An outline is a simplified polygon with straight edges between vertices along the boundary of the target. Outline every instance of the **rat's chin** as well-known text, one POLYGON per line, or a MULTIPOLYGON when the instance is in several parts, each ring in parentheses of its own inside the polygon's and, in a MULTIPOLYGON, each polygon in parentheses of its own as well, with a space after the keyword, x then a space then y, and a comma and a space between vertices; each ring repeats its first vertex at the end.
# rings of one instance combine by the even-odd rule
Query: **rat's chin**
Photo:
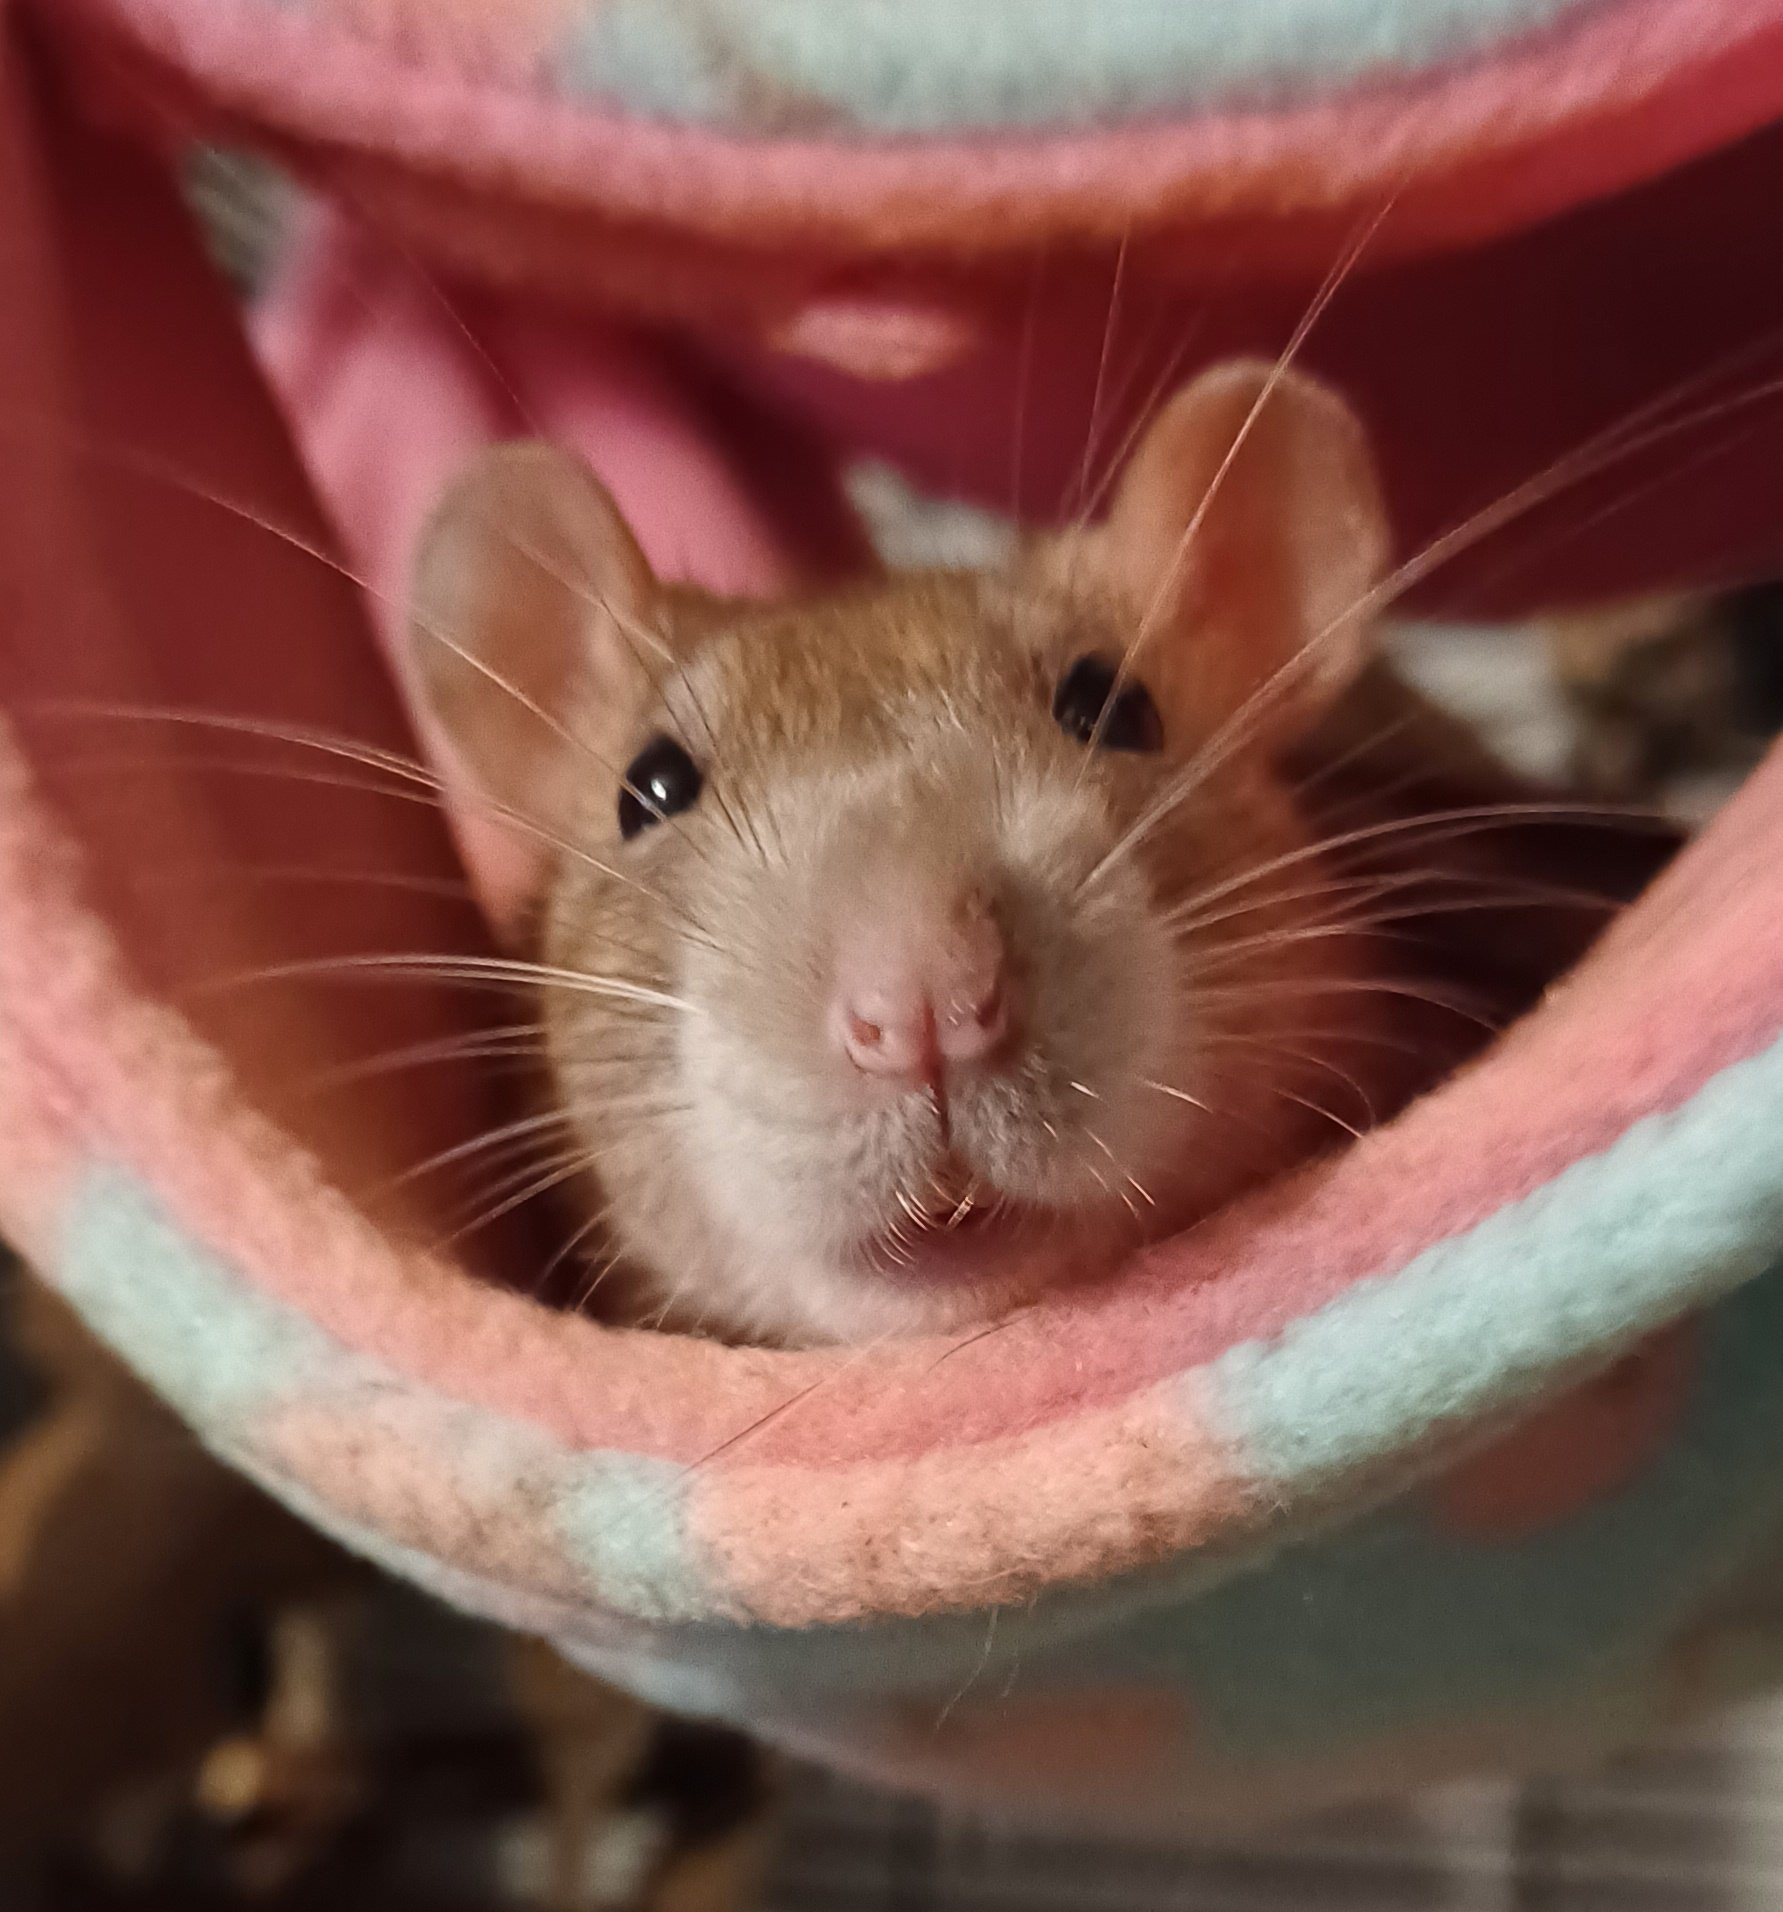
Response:
POLYGON ((1125 1223, 1128 1217, 1064 1210, 998 1197, 955 1208, 906 1214, 856 1238, 843 1264, 877 1288, 969 1311, 973 1296, 995 1297, 999 1308, 1104 1275, 1137 1243, 1125 1223))
POLYGON ((1005 1279, 1026 1255, 1032 1254, 1044 1230, 1039 1215, 1000 1199, 901 1214, 896 1221, 862 1236, 854 1243, 848 1257, 861 1273, 897 1280, 970 1282, 975 1276, 1005 1279))
MULTIPOLYGON (((1056 1290, 1109 1273, 1128 1244, 1098 1226, 1078 1225, 1082 1218, 1004 1201, 976 1204, 967 1212, 901 1217, 898 1224, 863 1220, 858 1231, 821 1240, 791 1236, 779 1248, 742 1249, 730 1263, 741 1283, 736 1317, 746 1338, 788 1345, 867 1342, 878 1337, 969 1332, 1056 1290)), ((723 1311, 709 1307, 704 1318, 708 1329, 723 1311)))

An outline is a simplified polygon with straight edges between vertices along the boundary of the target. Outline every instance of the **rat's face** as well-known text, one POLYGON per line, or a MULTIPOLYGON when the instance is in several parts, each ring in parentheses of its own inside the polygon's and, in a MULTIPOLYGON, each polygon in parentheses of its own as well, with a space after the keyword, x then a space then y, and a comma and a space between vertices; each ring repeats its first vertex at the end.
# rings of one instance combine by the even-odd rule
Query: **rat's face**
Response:
POLYGON ((1171 909, 1282 849, 1281 821, 1235 773, 1215 778, 1182 813, 1123 852, 1122 841, 1204 738, 1173 731, 1140 675, 1113 687, 1124 640, 1111 618, 1066 595, 956 575, 893 583, 819 610, 703 612, 704 634, 670 629, 676 663, 639 709, 618 774, 590 765, 570 836, 593 860, 566 859, 549 894, 540 952, 552 968, 621 979, 653 993, 636 1003, 547 991, 551 1062, 625 1241, 652 1268, 702 1271, 683 1313, 773 1338, 844 1337, 972 1318, 1047 1284, 1108 1265, 1124 1245, 1205 1209, 1252 1168, 1260 1110, 1217 1121, 1243 1004, 1197 986, 1208 941, 1172 924, 1171 909))
MULTIPOLYGON (((1235 391, 1203 384, 1200 412, 1158 452, 1165 414, 1105 527, 1037 549, 1010 575, 939 575, 876 583, 846 598, 784 608, 726 605, 657 588, 604 498, 577 468, 546 450, 502 453, 506 547, 431 592, 429 689, 451 741, 501 802, 546 824, 559 849, 541 891, 536 940, 551 1068, 648 1319, 762 1340, 853 1340, 982 1320, 1046 1288, 1103 1271, 1142 1239, 1184 1225, 1304 1147, 1305 1110, 1275 1092, 1256 1060, 1271 1027, 1315 1019, 1344 954, 1336 939, 1295 936, 1291 896, 1310 887, 1299 818, 1270 764, 1280 719, 1257 688, 1306 648, 1298 639, 1244 656, 1262 624, 1305 624, 1278 537, 1265 549, 1255 473, 1230 487, 1247 546, 1210 509, 1203 564, 1173 567, 1147 545, 1179 538, 1155 491, 1194 491, 1178 467, 1234 440, 1235 391), (1273 561, 1263 585, 1220 571, 1237 558, 1273 561), (575 627, 572 643, 529 643, 553 616, 575 627), (514 710, 534 722, 520 765, 514 710)), ((1378 537, 1345 520, 1364 562, 1343 572, 1346 604, 1378 563, 1378 537)))

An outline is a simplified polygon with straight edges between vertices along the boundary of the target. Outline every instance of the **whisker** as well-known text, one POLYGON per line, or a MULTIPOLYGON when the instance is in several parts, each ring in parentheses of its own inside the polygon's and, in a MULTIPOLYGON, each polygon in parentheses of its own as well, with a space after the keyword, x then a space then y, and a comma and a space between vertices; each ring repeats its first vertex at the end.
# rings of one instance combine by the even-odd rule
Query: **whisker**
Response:
POLYGON ((1326 276, 1265 379, 1230 446, 1215 469, 1207 489, 1193 510, 1172 556, 1116 668, 1112 686, 1092 728, 1079 778, 1084 777, 1135 659, 1152 634, 1181 579, 1183 568, 1211 509, 1280 382, 1297 359, 1305 343, 1388 216, 1399 195, 1395 192, 1364 222, 1326 276))
POLYGON ((1079 470, 1072 516, 1082 507, 1084 493, 1098 448, 1106 381, 1118 320, 1132 237, 1132 224, 1130 220, 1123 230, 1117 248, 1107 313, 1105 318, 1086 432, 1086 447, 1079 470))
MULTIPOLYGON (((671 644, 604 593, 595 590, 590 580, 571 574, 506 524, 492 525, 513 548, 596 613, 612 620, 660 703, 668 703, 664 682, 651 659, 673 668, 702 727, 715 769, 724 772, 721 747, 684 663, 671 644)), ((560 735, 576 744, 647 808, 649 799, 627 780, 622 770, 547 716, 538 712, 560 735)), ((709 783, 715 802, 739 846, 746 847, 742 827, 723 794, 723 774, 709 783)), ((682 818, 673 814, 666 819, 703 860, 710 860, 703 847, 693 842, 682 818)), ((765 848, 752 826, 750 833, 758 858, 767 861, 765 848)))
POLYGON ((1140 1078, 1142 1086, 1155 1091, 1171 1099, 1182 1102, 1211 1117, 1215 1112, 1211 1106, 1201 1099, 1173 1085, 1149 1078, 1140 1078))
MULTIPOLYGON (((1783 377, 1773 378, 1667 418, 1663 415, 1681 396, 1720 374, 1713 371, 1684 381, 1566 455, 1440 535, 1361 596, 1309 640, 1299 655, 1265 681, 1221 730, 1231 729, 1251 712, 1253 726, 1269 696, 1279 693, 1330 638, 1357 619, 1375 618, 1435 570, 1570 486, 1673 436, 1735 413, 1783 392, 1783 377)), ((1207 746, 1219 762, 1220 733, 1207 746)))
POLYGON ((322 864, 256 866, 225 860, 193 859, 133 875, 133 881, 146 888, 172 887, 218 879, 234 890, 256 884, 377 889, 456 902, 468 900, 471 891, 463 879, 423 877, 385 871, 330 868, 322 864))
MULTIPOLYGON (((1143 1225, 1143 1218, 1137 1205, 1125 1186, 1114 1186, 1098 1175, 1097 1180, 1105 1190, 1115 1196, 1126 1210, 1136 1225, 1143 1225)), ((1086 1138, 1104 1154, 1124 1183, 1136 1186, 1132 1178, 1120 1165, 1104 1140, 1093 1131, 1085 1130, 1086 1138)))
MULTIPOLYGON (((1191 323, 1182 329, 1158 373, 1154 377, 1108 458, 1099 460, 1101 471, 1074 521, 1080 527, 1094 520, 1119 478, 1139 440, 1156 417, 1166 393, 1176 385, 1183 361, 1205 327, 1205 313, 1197 313, 1191 323)), ((1120 402, 1124 402, 1137 370, 1123 384, 1120 402)), ((1157 332, 1155 322, 1147 336, 1148 345, 1157 332)))
POLYGON ((1350 899, 1366 904, 1410 886, 1411 877, 1398 873, 1377 877, 1336 877, 1296 888, 1272 888, 1251 896, 1239 891, 1239 899, 1223 908, 1198 910, 1199 896, 1192 896, 1166 910, 1160 920, 1178 936, 1192 935, 1267 909, 1350 899))
MULTIPOLYGON (((539 440, 555 439, 479 334, 399 234, 391 234, 380 224, 380 235, 395 242, 416 281, 463 339, 498 385, 529 433, 539 440)), ((576 592, 615 621, 630 642, 641 666, 644 661, 636 646, 640 634, 675 668, 700 721, 716 765, 721 759, 716 735, 696 697, 683 661, 651 634, 643 632, 603 595, 590 593, 586 585, 559 572, 542 553, 528 549, 523 552, 559 583, 576 592)), ((713 796, 739 844, 743 835, 719 784, 714 786, 713 796)), ((750 833, 759 855, 766 856, 752 824, 750 833)))
POLYGON ((1363 1131, 1328 1107, 1278 1082, 1272 1082, 1265 1085, 1271 1094, 1288 1101, 1329 1122, 1356 1141, 1362 1140, 1363 1131))
MULTIPOLYGON (((1204 889, 1184 903, 1198 905, 1215 902, 1283 870, 1295 868, 1359 846, 1413 840, 1435 831, 1445 840, 1456 840, 1511 823, 1542 820, 1619 827, 1666 828, 1666 819, 1651 809, 1560 801, 1533 801, 1466 805, 1372 823, 1302 844, 1204 889)), ((1082 887, 1086 890, 1132 847, 1133 830, 1118 839, 1091 870, 1082 887)))
POLYGON ((517 1191, 506 1196, 493 1207, 430 1244, 430 1253, 439 1254, 471 1235, 480 1232, 537 1197, 574 1180, 578 1175, 587 1171, 591 1165, 585 1155, 578 1155, 574 1160, 558 1164, 517 1191))
POLYGON ((1222 964, 1276 948, 1385 933, 1411 933, 1407 927, 1423 919, 1537 907, 1544 904, 1558 908, 1595 907, 1608 916, 1620 906, 1612 899, 1557 887, 1550 893, 1542 894, 1540 885, 1453 897, 1364 914, 1341 912, 1248 937, 1216 940, 1201 951, 1200 974, 1216 973, 1222 964))
MULTIPOLYGON (((1160 809, 1133 826, 1135 841, 1225 761, 1255 729, 1271 702, 1309 668, 1327 641, 1356 620, 1374 618, 1440 566, 1569 486, 1674 435, 1750 407, 1783 391, 1783 378, 1774 378, 1669 417, 1663 415, 1683 396, 1722 373, 1713 370, 1686 380, 1454 526, 1369 589, 1309 638, 1298 654, 1270 675, 1204 745, 1160 809)), ((1753 355, 1750 348, 1734 360, 1753 355)))
MULTIPOLYGON (((568 1311, 580 1316, 587 1311, 604 1282, 620 1265, 622 1258, 618 1250, 613 1249, 591 1261, 585 1278, 569 1301, 568 1311)), ((593 1216, 573 1233, 548 1264, 537 1285, 538 1291, 544 1291, 557 1268, 574 1257, 605 1217, 603 1211, 593 1216)))
POLYGON ((1359 1045, 1387 1050, 1406 1057, 1422 1058, 1424 1051, 1422 1044, 1403 1036, 1368 1027, 1292 1027, 1263 1034, 1231 1029, 1218 1029, 1207 1032, 1202 1043, 1209 1051, 1233 1047, 1239 1047, 1286 1053, 1318 1066, 1330 1066, 1316 1052, 1283 1049, 1281 1037, 1303 1037, 1307 1040, 1331 1042, 1346 1048, 1359 1045))
POLYGON ((334 1090, 377 1075, 440 1061, 473 1060, 542 1053, 540 1040, 548 1028, 544 1022, 511 1023, 449 1037, 408 1044, 320 1072, 311 1082, 312 1090, 334 1090))
POLYGON ((1453 991, 1387 978, 1320 978, 1313 992, 1302 978, 1279 983, 1274 978, 1238 985, 1212 985, 1197 991, 1203 1001, 1263 1002, 1285 996, 1300 998, 1309 993, 1363 996, 1377 995, 1417 1002, 1447 1011, 1474 1024, 1492 1035, 1499 1033, 1499 1025, 1474 1007, 1465 992, 1453 991))
MULTIPOLYGON (((1381 1119, 1373 1098, 1359 1079, 1316 1051, 1297 1046, 1273 1034, 1266 1037, 1233 1036, 1217 1040, 1264 1050, 1271 1059, 1282 1057, 1320 1071, 1353 1093, 1369 1128, 1377 1126, 1381 1119)), ((1422 1046, 1410 1042, 1383 1040, 1378 1046, 1395 1049, 1402 1053, 1422 1056, 1422 1046)), ((1365 1032, 1340 1032, 1334 1038, 1348 1043, 1366 1039, 1365 1032)))
MULTIPOLYGON (((589 1309, 602 1285, 622 1264, 624 1255, 616 1248, 594 1266, 586 1282, 578 1291, 570 1304, 571 1312, 581 1316, 589 1309)), ((593 1227, 605 1219, 605 1211, 601 1211, 571 1237, 566 1250, 560 1250, 541 1279, 541 1287, 562 1261, 568 1259, 592 1231, 593 1227)))
POLYGON ((506 958, 415 954, 369 954, 300 960, 268 966, 201 986, 206 990, 235 987, 246 983, 305 977, 362 976, 408 980, 419 978, 482 984, 511 983, 529 987, 552 988, 695 1015, 702 1013, 697 1006, 676 995, 622 978, 592 975, 579 971, 506 958))
POLYGON ((689 1472, 698 1471, 730 1453, 788 1414, 873 1356, 895 1337, 886 1331, 857 1346, 828 1372, 796 1390, 733 1434, 720 1441, 689 1464, 689 1472))
POLYGON ((478 1204, 499 1198, 547 1169, 561 1168, 583 1159, 584 1151, 578 1138, 559 1139, 553 1146, 546 1147, 535 1135, 510 1141, 499 1152, 501 1159, 479 1160, 478 1168, 491 1170, 472 1188, 469 1212, 474 1214, 478 1204))
MULTIPOLYGON (((445 779, 415 761, 338 734, 244 718, 165 707, 88 704, 75 699, 28 700, 23 707, 48 715, 71 715, 200 727, 264 737, 387 772, 398 783, 413 788, 397 789, 351 779, 327 779, 285 766, 221 763, 213 767, 241 774, 283 777, 435 806, 450 793, 445 779)), ((472 787, 462 793, 475 808, 547 847, 640 894, 683 921, 682 933, 710 947, 710 940, 695 919, 665 895, 629 873, 599 859, 582 846, 550 830, 532 818, 472 787)))
POLYGON ((394 1190, 492 1149, 568 1126, 569 1118, 565 1111, 554 1108, 522 1117, 447 1148, 399 1172, 387 1185, 387 1190, 394 1190))
MULTIPOLYGON (((535 1295, 548 1294, 555 1274, 611 1218, 612 1204, 603 1202, 578 1224, 546 1262, 530 1286, 535 1295)), ((615 1247, 609 1260, 594 1272, 570 1303, 570 1312, 579 1313, 585 1308, 604 1277, 618 1262, 621 1252, 615 1247)), ((584 1153, 582 1164, 592 1172, 593 1161, 584 1153)))

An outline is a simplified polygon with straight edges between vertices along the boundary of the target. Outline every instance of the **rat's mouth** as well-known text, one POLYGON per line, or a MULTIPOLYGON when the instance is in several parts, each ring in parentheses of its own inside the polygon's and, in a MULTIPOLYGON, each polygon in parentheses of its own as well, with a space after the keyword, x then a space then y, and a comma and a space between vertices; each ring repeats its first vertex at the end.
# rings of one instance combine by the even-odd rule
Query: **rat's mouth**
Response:
POLYGON ((977 1189, 953 1201, 901 1202, 898 1218, 866 1239, 860 1251, 862 1261, 876 1273, 903 1278, 967 1274, 1001 1264, 1031 1230, 1033 1214, 992 1191, 977 1189))

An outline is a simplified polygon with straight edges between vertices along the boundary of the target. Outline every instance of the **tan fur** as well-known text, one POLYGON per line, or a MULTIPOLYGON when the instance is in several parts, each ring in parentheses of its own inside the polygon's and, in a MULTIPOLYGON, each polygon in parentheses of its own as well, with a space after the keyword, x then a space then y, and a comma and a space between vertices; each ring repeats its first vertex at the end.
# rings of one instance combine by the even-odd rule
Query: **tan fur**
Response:
MULTIPOLYGON (((1304 842, 1294 806, 1248 752, 1220 768, 1181 813, 1077 895, 1124 828, 1205 737, 1181 711, 1165 758, 1086 757, 1051 721, 1051 686, 1077 655, 1122 647, 1110 610, 959 575, 890 582, 818 613, 741 611, 688 649, 687 678, 637 714, 635 744, 664 729, 698 740, 705 711, 715 731, 707 752, 737 828, 716 801, 621 845, 609 789, 594 785, 574 837, 633 882, 566 860, 544 911, 540 955, 549 966, 629 979, 689 1000, 691 1014, 548 991, 549 1047, 562 1092, 596 1158, 615 1233, 646 1272, 645 1298, 670 1321, 763 1339, 855 1338, 901 1329, 952 1327, 1110 1259, 1141 1235, 1183 1224, 1306 1146, 1307 1112, 1275 1096, 1258 1053, 1219 1039, 1330 1021, 1329 1008, 1282 994, 1344 960, 1337 942, 1288 944, 1227 970, 1214 932, 1173 947, 1160 912, 1304 842), (1032 1008, 1033 1047, 1016 1078, 971 1084, 954 1107, 955 1151, 994 1188, 1053 1215, 1044 1239, 979 1280, 928 1286, 870 1274, 849 1259, 850 1243, 898 1221, 897 1190, 920 1193, 937 1148, 935 1113, 919 1096, 892 1111, 869 1099, 820 1039, 825 941, 852 877, 893 835, 899 857, 959 863, 987 875, 1032 1008), (1207 1104, 1211 1114, 1146 1085, 1149 1078, 1207 1104), (1258 987, 1248 1003, 1219 994, 1241 981, 1258 987), (1204 1002, 1192 1001, 1198 966, 1211 978, 1204 1002), (655 1109, 633 1099, 648 1087, 665 1098, 655 1109)), ((1233 926, 1247 941, 1291 920, 1286 906, 1247 891, 1233 926)), ((1315 873, 1299 867, 1277 889, 1306 887, 1315 873)))
MULTIPOLYGON (((536 953, 550 969, 636 986, 649 1000, 544 986, 550 1065, 604 1211, 605 1299, 636 1318, 707 1333, 791 1343, 954 1328, 1111 1265, 1140 1240, 1180 1228, 1306 1153, 1331 1127, 1285 1090, 1272 1034, 1293 1029, 1303 1050, 1356 1020, 1359 944, 1342 934, 1306 933, 1321 872, 1275 754, 1360 660, 1349 609, 1380 568, 1385 541, 1355 422, 1319 387, 1285 384, 1253 449, 1228 472, 1231 512, 1196 513, 1267 373, 1236 367, 1199 382, 1168 409, 1104 528, 1027 552, 1009 572, 880 579, 813 603, 743 606, 640 586, 634 567, 583 554, 575 577, 620 577, 600 595, 536 568, 524 588, 562 586, 551 618, 493 620, 448 599, 427 616, 510 677, 537 684, 560 674, 564 625, 603 660, 551 715, 575 749, 558 751, 552 828, 574 851, 555 859, 541 898, 536 953), (839 923, 875 886, 968 887, 998 923, 1023 1001, 1023 1045, 1010 1068, 956 1082, 946 1114, 923 1092, 889 1100, 824 1039, 826 980, 839 923), (1021 1213, 1022 1229, 967 1271, 929 1279, 871 1258, 907 1209, 964 1186, 1021 1213), (1088 751, 1053 720, 1054 688, 1086 653, 1131 663, 1162 715, 1162 752, 1088 751), (678 739, 706 773, 700 802, 623 842, 616 814, 621 767, 659 735, 678 739), (1203 896, 1215 921, 1178 931, 1169 918, 1203 896)), ((511 789, 547 781, 505 762, 507 711, 456 719, 459 754, 511 789)), ((578 498, 511 496, 505 508, 523 527, 601 518, 570 467, 552 481, 578 498)), ((502 500, 470 480, 483 520, 502 500)), ((445 570, 487 577, 460 552, 445 570)), ((516 536, 490 564, 515 570, 516 536)))

